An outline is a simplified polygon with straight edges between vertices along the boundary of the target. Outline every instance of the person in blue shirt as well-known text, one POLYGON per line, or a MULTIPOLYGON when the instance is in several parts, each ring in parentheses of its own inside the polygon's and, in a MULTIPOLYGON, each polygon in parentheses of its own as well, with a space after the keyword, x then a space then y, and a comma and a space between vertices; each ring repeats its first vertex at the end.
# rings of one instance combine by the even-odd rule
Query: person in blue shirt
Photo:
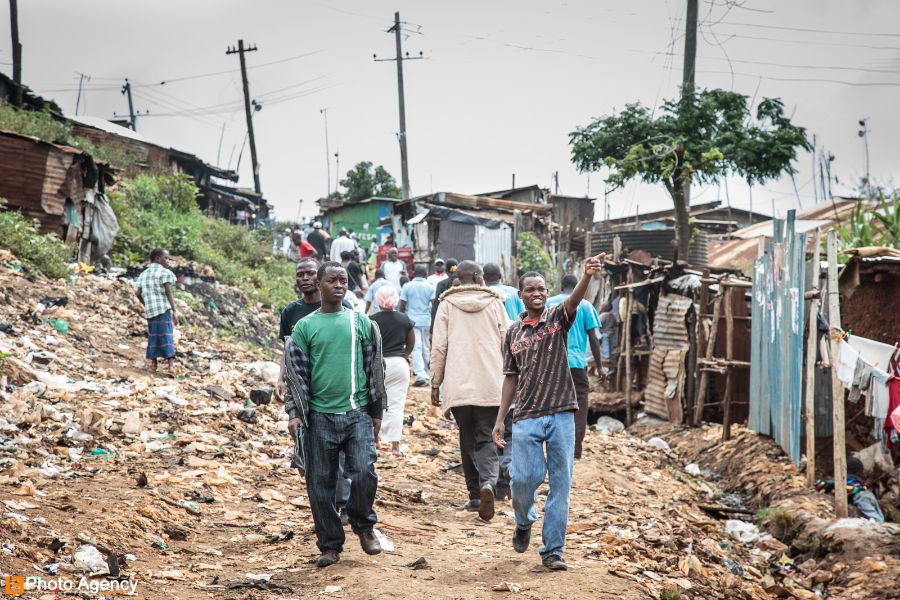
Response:
POLYGON ((380 287, 388 283, 382 269, 378 268, 375 272, 375 279, 368 289, 364 297, 366 303, 365 312, 368 315, 371 308, 372 315, 373 314, 380 312, 380 309, 375 301, 375 294, 380 287))
POLYGON ((504 296, 504 307, 507 315, 510 321, 515 321, 526 310, 517 288, 512 286, 506 285, 501 282, 501 270, 498 264, 492 263, 486 263, 483 267, 483 276, 486 286, 491 287, 498 288, 504 296))
POLYGON ((403 286, 400 296, 400 312, 405 312, 413 322, 414 326, 415 344, 413 352, 413 369, 415 377, 414 387, 428 386, 429 380, 428 376, 430 357, 431 311, 431 304, 435 297, 435 287, 426 281, 427 271, 426 265, 419 264, 414 266, 414 277, 410 282, 403 286))
MULTIPOLYGON (((587 349, 589 344, 595 361, 599 364, 601 353, 599 341, 595 331, 600 327, 599 317, 593 305, 586 300, 581 300, 576 311, 576 317, 568 335, 568 363, 575 386, 578 408, 576 415, 575 433, 576 437, 574 455, 577 460, 581 458, 583 440, 587 429, 589 384, 587 369, 588 364, 587 349)), ((565 275, 561 282, 561 293, 548 299, 546 305, 549 310, 564 302, 571 294, 579 281, 574 275, 565 275)))

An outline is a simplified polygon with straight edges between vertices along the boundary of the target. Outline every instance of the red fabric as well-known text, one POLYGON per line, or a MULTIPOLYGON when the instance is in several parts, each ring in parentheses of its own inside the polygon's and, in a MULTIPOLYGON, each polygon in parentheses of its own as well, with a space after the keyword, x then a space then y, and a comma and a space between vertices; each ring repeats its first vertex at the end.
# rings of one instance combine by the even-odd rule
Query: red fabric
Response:
POLYGON ((888 371, 891 376, 888 382, 889 402, 887 414, 883 428, 885 432, 886 444, 888 448, 892 448, 890 432, 894 430, 900 431, 900 412, 897 407, 900 407, 900 348, 894 352, 889 361, 888 371))
POLYGON ((306 258, 313 257, 316 252, 315 248, 308 241, 302 241, 298 248, 300 258, 306 258))

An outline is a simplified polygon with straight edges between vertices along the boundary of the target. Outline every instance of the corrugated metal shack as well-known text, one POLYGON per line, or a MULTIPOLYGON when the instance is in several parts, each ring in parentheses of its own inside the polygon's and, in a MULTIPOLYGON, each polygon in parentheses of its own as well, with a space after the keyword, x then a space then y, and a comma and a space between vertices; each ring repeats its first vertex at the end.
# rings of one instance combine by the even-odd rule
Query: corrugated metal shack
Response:
POLYGON ((459 260, 475 260, 481 263, 494 262, 500 265, 505 280, 514 280, 516 276, 516 240, 519 232, 530 231, 549 244, 549 225, 552 206, 547 204, 533 204, 485 196, 476 196, 445 192, 440 192, 396 203, 393 207, 392 224, 398 245, 411 245, 414 250, 414 262, 430 264, 436 258, 455 258, 459 260))
POLYGON ((371 244, 382 245, 391 231, 390 220, 394 204, 399 203, 400 199, 392 198, 373 197, 354 202, 333 201, 329 203, 320 203, 325 219, 325 225, 331 233, 332 237, 336 238, 340 229, 352 229, 359 239, 360 245, 368 250, 371 244))
POLYGON ((90 241, 93 237, 94 209, 97 202, 107 203, 103 197, 106 186, 114 182, 113 170, 107 164, 95 162, 90 155, 76 148, 44 142, 35 138, 14 133, 0 131, 0 196, 7 201, 7 207, 20 211, 26 216, 39 221, 41 232, 57 234, 70 245, 82 240, 79 258, 88 263, 90 259, 90 241))

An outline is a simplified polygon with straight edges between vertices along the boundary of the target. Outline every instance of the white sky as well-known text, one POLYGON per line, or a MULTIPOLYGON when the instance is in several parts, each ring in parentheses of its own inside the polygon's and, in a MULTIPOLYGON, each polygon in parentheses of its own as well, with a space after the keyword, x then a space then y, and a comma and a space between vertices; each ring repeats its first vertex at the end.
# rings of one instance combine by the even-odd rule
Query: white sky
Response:
MULTIPOLYGON (((373 62, 372 55, 394 57, 394 35, 385 33, 398 9, 407 31, 403 50, 428 58, 404 63, 412 194, 434 191, 480 192, 509 187, 514 172, 517 184, 551 186, 551 173, 559 171, 560 193, 585 195, 589 177, 577 173, 570 161, 567 133, 634 100, 651 106, 678 93, 682 64, 685 0, 633 0, 627 3, 586 0, 412 2, 371 0, 308 1, 157 0, 153 2, 19 0, 25 82, 41 94, 55 99, 67 113, 74 114, 79 71, 90 75, 79 114, 107 117, 128 112, 120 87, 125 76, 133 81, 136 108, 152 115, 138 119, 138 131, 154 141, 199 155, 209 162, 234 167, 246 132, 237 57, 224 54, 240 38, 260 48, 247 56, 252 96, 264 106, 254 117, 263 191, 282 219, 295 219, 302 198, 304 217, 314 213, 314 201, 327 193, 325 131, 321 108, 327 108, 331 154, 339 150, 341 175, 360 160, 382 164, 400 180, 396 70, 393 62, 373 62), (219 74, 156 85, 161 81, 225 71, 219 74)), ((834 192, 848 192, 865 170, 857 119, 870 117, 871 174, 878 183, 891 183, 897 172, 900 90, 900 4, 894 0, 839 1, 701 0, 697 86, 730 88, 745 94, 781 97, 796 123, 816 134, 819 146, 833 153, 834 192)), ((662 208, 671 204, 662 188, 633 184, 608 196, 612 218, 662 208)), ((779 212, 797 203, 789 177, 753 189, 754 209, 769 213, 774 200, 779 212)), ((811 154, 798 156, 797 184, 805 207, 813 203, 811 154)), ((10 41, 1 13, 0 69, 11 74, 10 41)), ((747 207, 749 197, 746 183, 729 181, 732 205, 747 207)), ((693 191, 695 203, 726 197, 716 186, 693 191)), ((253 187, 248 147, 240 164, 241 185, 253 187)), ((604 196, 602 173, 590 176, 590 196, 604 196)))

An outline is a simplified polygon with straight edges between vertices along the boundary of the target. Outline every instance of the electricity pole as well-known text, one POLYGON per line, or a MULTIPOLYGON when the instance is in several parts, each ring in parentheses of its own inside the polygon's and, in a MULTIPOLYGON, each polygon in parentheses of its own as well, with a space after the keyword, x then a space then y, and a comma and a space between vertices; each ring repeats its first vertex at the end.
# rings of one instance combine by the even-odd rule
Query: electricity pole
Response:
POLYGON ((871 196, 871 189, 872 189, 870 177, 870 163, 868 141, 868 118, 859 119, 859 123, 860 128, 858 132, 858 136, 863 139, 865 156, 865 173, 864 192, 867 197, 871 196))
POLYGON ((402 54, 402 31, 399 12, 395 12, 394 25, 386 32, 395 34, 396 56, 392 59, 378 59, 377 55, 373 55, 374 61, 396 61, 397 70, 400 128, 399 139, 401 155, 401 173, 402 199, 408 199, 410 195, 407 142, 404 85, 402 64, 404 60, 420 59, 424 58, 421 51, 418 56, 410 57, 408 53, 402 54))
POLYGON ((16 88, 13 92, 13 103, 20 107, 23 101, 22 87, 22 46, 19 39, 17 0, 10 0, 10 24, 12 43, 13 77, 16 88))
MULTIPOLYGON (((259 173, 259 165, 257 155, 252 119, 252 112, 246 66, 245 53, 250 52, 257 51, 257 47, 254 45, 244 48, 244 41, 240 38, 237 48, 229 47, 225 55, 238 54, 240 62, 247 127, 251 153, 251 157, 254 181, 254 188, 257 194, 262 194, 259 173)), ((252 107, 259 111, 260 105, 256 104, 252 107)))
MULTIPOLYGON (((685 102, 693 96, 696 70, 697 37, 698 21, 698 0, 687 0, 687 6, 684 53, 682 90, 682 101, 685 102)), ((684 184, 684 196, 686 209, 690 212, 690 178, 684 184)))
POLYGON ((90 76, 79 72, 79 80, 77 96, 76 102, 75 115, 78 115, 80 106, 83 89, 83 85, 85 81, 90 81, 90 76))
POLYGON ((327 108, 324 108, 319 110, 324 119, 325 133, 326 157, 327 177, 327 188, 328 192, 327 197, 331 198, 331 185, 330 162, 330 158, 331 156, 329 148, 328 126, 327 115, 327 108))
POLYGON ((131 86, 129 80, 126 78, 120 93, 127 95, 129 115, 128 125, 131 130, 136 131, 136 115, 133 107, 133 103, 131 91, 131 86))

